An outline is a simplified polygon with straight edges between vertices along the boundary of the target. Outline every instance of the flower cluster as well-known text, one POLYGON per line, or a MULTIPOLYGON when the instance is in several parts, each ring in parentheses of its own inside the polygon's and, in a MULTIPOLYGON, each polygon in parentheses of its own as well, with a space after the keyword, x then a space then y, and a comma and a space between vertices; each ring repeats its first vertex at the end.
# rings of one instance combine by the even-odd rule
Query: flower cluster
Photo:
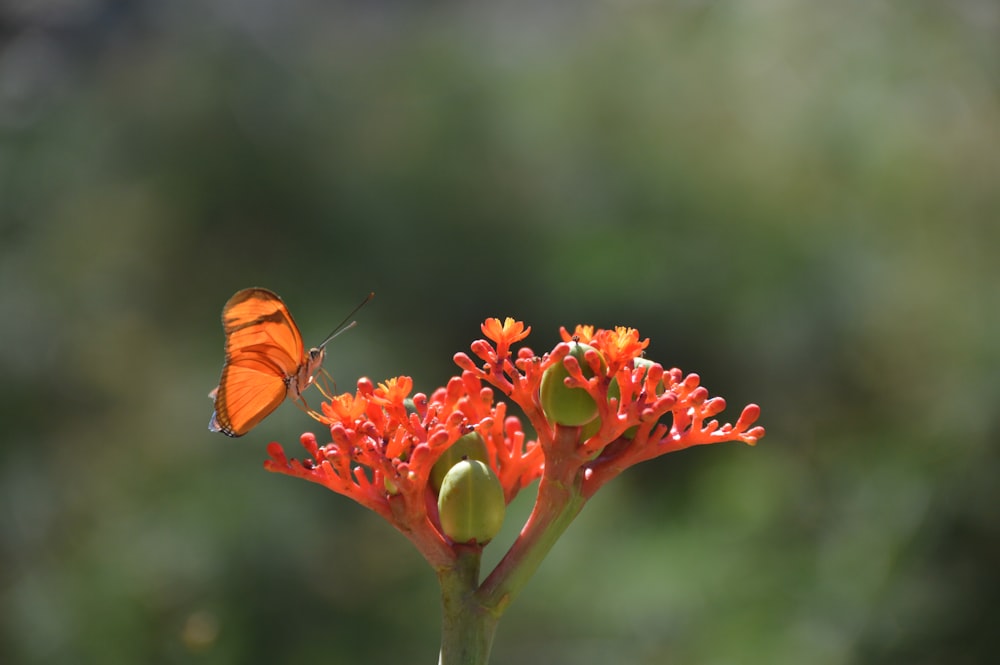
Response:
POLYGON ((432 468, 445 451, 463 436, 475 431, 486 444, 486 463, 499 480, 507 504, 523 488, 537 479, 571 489, 582 503, 612 478, 636 463, 691 446, 724 441, 741 441, 753 445, 765 432, 753 424, 760 414, 757 405, 746 406, 733 426, 713 419, 726 407, 723 398, 711 398, 697 375, 666 368, 641 356, 650 342, 633 329, 621 327, 608 330, 579 325, 572 333, 562 329, 562 342, 540 357, 527 347, 513 348, 531 332, 521 321, 490 319, 481 325, 484 338, 471 344, 472 356, 460 352, 453 358, 462 372, 432 394, 412 393, 412 379, 403 376, 375 385, 368 379, 359 379, 356 392, 338 395, 322 405, 318 419, 330 428, 331 441, 321 446, 313 434, 304 434, 300 441, 310 457, 302 461, 288 458, 279 444, 271 443, 266 469, 315 481, 379 513, 410 539, 433 566, 440 569, 455 561, 455 544, 443 533, 430 480, 432 468), (561 370, 549 392, 566 390, 589 396, 596 414, 580 424, 560 422, 541 395, 543 379, 552 367, 561 370), (529 440, 520 417, 507 413, 507 404, 494 398, 497 390, 520 408, 535 434, 529 440))

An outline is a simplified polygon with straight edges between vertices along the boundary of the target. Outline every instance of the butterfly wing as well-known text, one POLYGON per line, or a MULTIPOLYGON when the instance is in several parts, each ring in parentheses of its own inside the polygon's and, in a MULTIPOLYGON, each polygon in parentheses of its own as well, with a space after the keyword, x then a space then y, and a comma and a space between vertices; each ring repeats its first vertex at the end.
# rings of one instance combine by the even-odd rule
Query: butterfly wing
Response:
POLYGON ((225 364, 215 402, 216 408, 208 429, 234 437, 241 436, 249 431, 281 404, 287 394, 287 385, 284 377, 276 373, 274 364, 264 355, 248 352, 239 355, 225 364))
POLYGON ((226 339, 225 349, 226 357, 219 386, 215 392, 215 411, 209 424, 209 430, 222 432, 229 436, 240 436, 246 433, 279 406, 287 394, 289 380, 296 376, 306 360, 303 344, 299 330, 281 299, 274 293, 264 289, 252 288, 237 292, 225 305, 222 318, 226 339))
POLYGON ((298 328, 281 299, 271 291, 259 288, 251 288, 237 292, 225 305, 222 318, 226 340, 226 356, 228 360, 244 352, 263 354, 269 359, 288 377, 295 375, 305 359, 304 345, 298 328))

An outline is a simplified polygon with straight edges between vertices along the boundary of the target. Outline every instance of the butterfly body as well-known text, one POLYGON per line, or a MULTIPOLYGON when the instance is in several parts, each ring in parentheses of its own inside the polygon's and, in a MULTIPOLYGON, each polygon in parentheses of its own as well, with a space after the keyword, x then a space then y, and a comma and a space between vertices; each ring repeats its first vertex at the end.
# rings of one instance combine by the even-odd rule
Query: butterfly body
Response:
POLYGON ((305 350, 299 330, 283 302, 278 295, 264 288, 248 288, 235 293, 224 306, 222 318, 225 335, 225 360, 218 388, 214 391, 215 409, 208 428, 236 438, 245 434, 279 406, 287 397, 296 402, 311 384, 325 357, 325 351, 323 347, 305 350))

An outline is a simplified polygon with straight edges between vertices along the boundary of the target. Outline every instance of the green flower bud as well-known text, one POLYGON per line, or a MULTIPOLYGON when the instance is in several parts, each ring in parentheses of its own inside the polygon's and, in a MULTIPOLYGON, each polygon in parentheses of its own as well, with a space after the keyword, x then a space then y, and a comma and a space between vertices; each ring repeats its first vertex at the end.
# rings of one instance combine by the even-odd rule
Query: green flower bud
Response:
MULTIPOLYGON (((559 362, 546 369, 543 375, 540 387, 540 399, 543 410, 548 419, 562 425, 571 426, 583 425, 595 419, 597 412, 597 404, 584 388, 568 388, 563 381, 570 375, 563 362, 559 362)), ((589 379, 595 375, 586 360, 585 353, 594 348, 586 344, 571 342, 570 355, 577 359, 583 376, 589 379)), ((603 357, 600 364, 604 366, 603 357)))
POLYGON ((430 478, 431 485, 436 494, 440 490, 444 477, 455 464, 463 459, 476 460, 483 462, 488 462, 486 445, 482 438, 477 432, 473 431, 457 439, 448 449, 443 452, 432 468, 430 478))
POLYGON ((505 503, 503 489, 498 478, 486 464, 477 460, 462 460, 453 465, 444 477, 438 501, 439 518, 443 532, 455 543, 465 543, 473 541, 479 544, 486 544, 500 531, 505 515, 505 503))

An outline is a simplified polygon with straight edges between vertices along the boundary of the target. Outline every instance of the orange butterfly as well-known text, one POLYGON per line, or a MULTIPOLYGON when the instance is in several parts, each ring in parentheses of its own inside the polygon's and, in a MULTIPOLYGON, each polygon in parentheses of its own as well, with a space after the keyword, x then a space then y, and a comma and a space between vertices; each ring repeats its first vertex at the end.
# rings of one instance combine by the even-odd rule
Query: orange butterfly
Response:
POLYGON ((219 385, 210 395, 216 403, 208 428, 231 437, 243 436, 278 407, 287 396, 298 403, 304 390, 310 386, 325 357, 325 346, 333 337, 355 324, 346 321, 375 295, 371 293, 320 345, 306 352, 300 332, 284 303, 277 294, 262 288, 248 288, 235 293, 224 306, 222 319, 225 335, 225 359, 219 385))

